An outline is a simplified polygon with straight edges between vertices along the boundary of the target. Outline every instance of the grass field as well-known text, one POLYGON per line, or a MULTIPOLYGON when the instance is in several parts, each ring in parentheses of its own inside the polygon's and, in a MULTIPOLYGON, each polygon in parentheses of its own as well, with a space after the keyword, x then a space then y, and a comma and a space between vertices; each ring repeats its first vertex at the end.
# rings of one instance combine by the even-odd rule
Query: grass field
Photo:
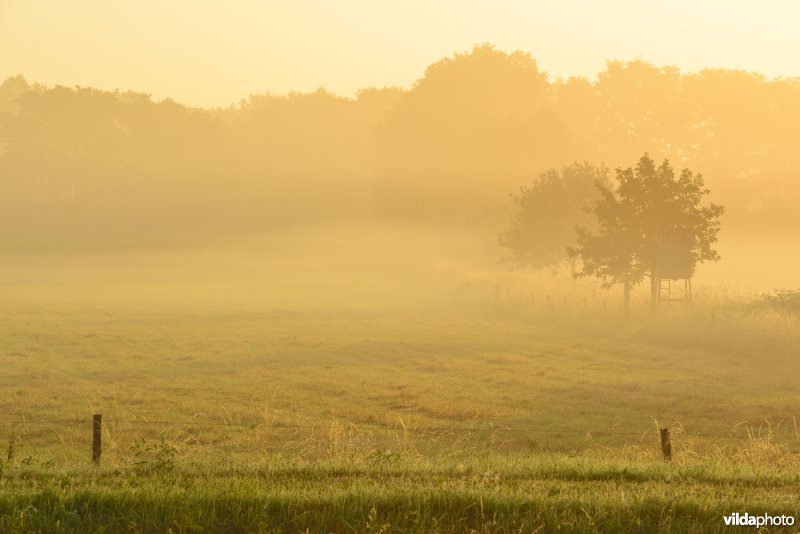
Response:
POLYGON ((54 269, 38 258, 39 270, 9 261, 4 270, 4 298, 0 306, 0 445, 0 532, 374 531, 506 531, 669 532, 726 530, 721 516, 735 512, 800 515, 800 473, 798 319, 791 312, 708 296, 689 307, 665 308, 656 320, 638 312, 631 321, 599 303, 608 297, 555 299, 499 298, 484 291, 459 289, 448 299, 397 298, 392 305, 333 297, 341 286, 294 305, 285 295, 304 290, 295 280, 270 287, 233 280, 211 291, 195 271, 97 265, 54 269), (99 467, 90 465, 91 414, 103 413, 103 456, 99 467), (674 460, 662 461, 657 427, 672 429, 674 460))

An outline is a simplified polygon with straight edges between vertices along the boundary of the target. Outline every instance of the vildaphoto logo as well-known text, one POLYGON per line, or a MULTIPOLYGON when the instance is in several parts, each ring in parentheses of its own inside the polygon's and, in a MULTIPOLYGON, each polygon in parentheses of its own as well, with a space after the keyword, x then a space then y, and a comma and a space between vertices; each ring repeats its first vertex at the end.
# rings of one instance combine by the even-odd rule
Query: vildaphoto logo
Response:
POLYGON ((771 526, 792 526, 795 522, 795 517, 783 515, 777 516, 771 516, 767 514, 759 515, 751 515, 748 513, 741 514, 737 512, 723 517, 726 526, 752 526, 756 527, 771 526))

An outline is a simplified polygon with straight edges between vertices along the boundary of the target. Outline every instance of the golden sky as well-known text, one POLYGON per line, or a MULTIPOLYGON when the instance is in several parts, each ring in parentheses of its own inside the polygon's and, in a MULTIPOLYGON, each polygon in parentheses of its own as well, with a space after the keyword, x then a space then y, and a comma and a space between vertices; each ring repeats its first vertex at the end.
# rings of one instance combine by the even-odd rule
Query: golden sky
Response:
POLYGON ((137 90, 191 104, 207 106, 226 105, 252 93, 306 91, 322 86, 341 95, 351 95, 359 87, 392 85, 409 86, 430 63, 483 42, 494 43, 499 49, 529 51, 551 78, 595 74, 607 59, 642 59, 660 65, 675 65, 687 71, 709 66, 753 70, 772 76, 800 77, 800 0, 728 1, 673 0, 559 1, 379 0, 244 0, 233 2, 201 0, 138 1, 78 0, 0 0, 0 80, 17 73, 38 82, 137 90))

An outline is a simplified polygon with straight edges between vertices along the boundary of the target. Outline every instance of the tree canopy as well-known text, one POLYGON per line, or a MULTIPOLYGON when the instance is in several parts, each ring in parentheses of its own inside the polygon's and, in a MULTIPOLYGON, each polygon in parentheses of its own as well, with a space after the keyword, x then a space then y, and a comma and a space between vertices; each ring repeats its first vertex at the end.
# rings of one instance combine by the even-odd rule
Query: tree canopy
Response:
POLYGON ((596 232, 582 227, 578 229, 577 245, 569 251, 572 256, 580 259, 581 268, 579 276, 597 276, 607 288, 616 283, 639 284, 647 275, 654 281, 659 277, 658 244, 666 242, 685 242, 691 255, 691 270, 699 263, 719 260, 719 255, 713 247, 717 241, 723 207, 713 203, 703 203, 711 191, 705 187, 702 175, 686 169, 677 174, 666 158, 659 166, 645 153, 633 168, 617 168, 613 187, 597 181, 596 186, 601 194, 592 209, 598 224, 596 232))
POLYGON ((800 79, 769 79, 754 73, 717 69, 686 73, 640 61, 610 62, 595 78, 550 79, 529 54, 482 45, 433 63, 409 89, 367 89, 348 99, 322 90, 284 95, 254 95, 226 109, 193 109, 169 100, 157 102, 145 94, 84 88, 45 87, 14 76, 0 85, 0 209, 0 232, 84 233, 90 230, 145 232, 180 227, 207 231, 212 224, 220 229, 259 228, 301 220, 351 217, 355 214, 382 214, 408 220, 477 227, 498 224, 509 193, 544 172, 572 161, 604 162, 612 166, 632 159, 649 150, 657 159, 667 158, 677 166, 702 169, 718 202, 727 206, 726 228, 732 231, 787 231, 800 221, 800 165, 794 156, 800 132, 800 79))
POLYGON ((609 180, 608 169, 585 162, 545 171, 532 184, 520 188, 519 193, 512 195, 512 227, 500 236, 500 245, 508 249, 511 253, 508 259, 514 263, 535 268, 556 267, 568 260, 567 249, 576 243, 576 226, 595 227, 594 221, 589 209, 599 197, 595 183, 606 185, 609 180))

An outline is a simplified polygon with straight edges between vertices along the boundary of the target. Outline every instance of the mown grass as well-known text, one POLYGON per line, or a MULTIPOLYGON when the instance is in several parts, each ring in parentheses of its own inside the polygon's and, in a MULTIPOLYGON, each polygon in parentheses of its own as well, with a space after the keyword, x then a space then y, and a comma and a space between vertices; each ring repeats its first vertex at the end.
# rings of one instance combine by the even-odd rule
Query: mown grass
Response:
POLYGON ((186 449, 241 454, 292 452, 306 458, 333 457, 352 448, 409 446, 431 454, 461 447, 468 451, 581 451, 598 447, 651 446, 656 421, 675 429, 676 448, 714 445, 733 449, 753 431, 756 437, 795 437, 799 395, 794 379, 798 364, 783 353, 750 353, 704 350, 663 339, 654 324, 632 329, 630 333, 584 334, 577 328, 568 331, 537 318, 496 319, 425 310, 395 314, 244 312, 145 313, 131 310, 103 311, 81 310, 70 315, 18 309, 5 315, 4 328, 11 333, 0 342, 4 357, 2 412, 5 420, 82 419, 86 427, 29 425, 15 428, 21 447, 59 457, 83 456, 91 413, 104 413, 107 457, 126 453, 135 439, 165 436, 186 449), (134 424, 123 421, 162 421, 157 425, 134 424), (229 426, 205 427, 206 422, 229 426))
POLYGON ((766 302, 698 300, 690 307, 664 308, 656 319, 637 312, 630 321, 600 301, 573 295, 551 299, 496 298, 493 291, 454 295, 451 301, 413 305, 351 304, 297 305, 217 294, 191 295, 202 282, 175 283, 180 276, 129 288, 102 268, 99 276, 54 274, 54 281, 16 271, 8 276, 0 309, 0 532, 389 531, 506 531, 670 532, 723 530, 722 515, 738 512, 799 515, 800 474, 798 316, 766 302), (90 466, 91 414, 103 413, 103 455, 100 467, 90 466), (657 427, 672 428, 674 459, 669 465, 660 458, 657 427), (80 423, 47 423, 67 419, 80 423))

